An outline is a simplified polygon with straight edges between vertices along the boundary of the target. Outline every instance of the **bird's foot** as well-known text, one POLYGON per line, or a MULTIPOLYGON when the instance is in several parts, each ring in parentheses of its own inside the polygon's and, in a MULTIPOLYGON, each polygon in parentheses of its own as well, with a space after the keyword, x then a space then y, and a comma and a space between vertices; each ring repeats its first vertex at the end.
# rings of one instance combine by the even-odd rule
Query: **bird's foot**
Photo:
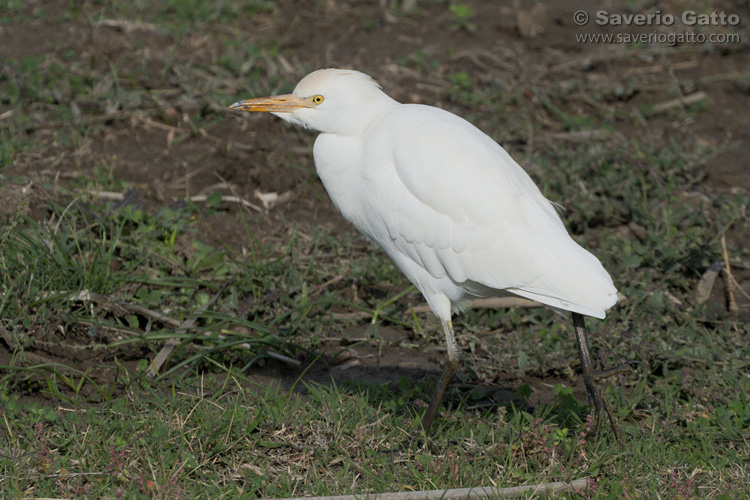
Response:
POLYGON ((584 382, 586 386, 590 408, 590 418, 594 421, 594 426, 589 430, 593 434, 597 434, 600 424, 602 415, 605 411, 609 420, 618 443, 622 444, 622 441, 619 429, 610 404, 604 395, 603 391, 598 382, 604 376, 599 373, 596 373, 589 376, 584 376, 584 382))
POLYGON ((584 382, 586 386, 590 408, 591 419, 595 422, 591 432, 596 433, 600 425, 602 414, 606 413, 616 439, 621 446, 623 445, 622 437, 613 412, 611 406, 605 396, 599 382, 607 378, 627 372, 631 369, 631 364, 638 363, 643 364, 642 362, 631 360, 610 369, 591 373, 584 373, 584 382))

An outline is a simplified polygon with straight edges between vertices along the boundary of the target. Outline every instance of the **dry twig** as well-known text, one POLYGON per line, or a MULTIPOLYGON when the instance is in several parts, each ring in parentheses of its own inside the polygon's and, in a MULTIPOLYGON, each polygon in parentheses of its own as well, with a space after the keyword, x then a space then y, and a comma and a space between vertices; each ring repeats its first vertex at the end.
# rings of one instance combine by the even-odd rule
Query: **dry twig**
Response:
MULTIPOLYGON (((629 68, 624 73, 623 79, 626 79, 632 76, 637 75, 659 73, 661 73, 665 70, 662 64, 649 66, 629 68)), ((671 66, 674 71, 692 69, 698 67, 698 60, 687 60, 687 61, 672 63, 671 66)))
MULTIPOLYGON (((87 290, 68 294, 67 299, 72 301, 93 302, 110 311, 121 318, 129 314, 138 314, 170 326, 176 327, 175 333, 183 333, 189 330, 196 321, 195 315, 181 322, 160 312, 149 309, 139 305, 113 299, 107 296, 87 290)), ((154 378, 176 346, 180 343, 176 337, 171 337, 166 343, 151 363, 147 373, 149 377, 154 378)), ((294 367, 300 367, 302 362, 266 349, 267 356, 294 367)), ((240 350, 253 351, 253 347, 248 342, 232 346, 240 350)), ((198 313, 213 304, 221 293, 221 290, 213 299, 199 308, 198 313)), ((220 333, 216 336, 221 340, 227 339, 226 335, 220 333)), ((215 333, 211 331, 204 331, 203 336, 210 336, 215 333)))
POLYGON ((570 493, 584 491, 588 488, 588 478, 583 478, 568 482, 556 482, 505 488, 489 487, 481 487, 441 490, 394 492, 375 494, 368 494, 333 496, 308 497, 289 499, 287 500, 426 500, 470 500, 484 498, 515 498, 523 496, 529 493, 542 495, 549 494, 570 493))
POLYGON ((135 31, 158 32, 159 30, 158 25, 152 23, 142 22, 133 22, 122 19, 103 19, 97 23, 97 26, 103 26, 124 31, 124 32, 129 34, 135 31))
MULTIPOLYGON (((84 193, 101 199, 113 201, 123 201, 125 197, 124 193, 92 190, 81 191, 83 190, 75 190, 79 193, 84 193)), ((228 203, 237 203, 259 212, 264 212, 263 208, 243 198, 236 196, 226 195, 222 195, 221 201, 228 203)), ((208 196, 204 195, 196 195, 188 198, 191 202, 198 203, 207 202, 208 196)))
POLYGON ((659 103, 653 105, 652 110, 654 114, 658 114, 666 112, 677 107, 682 107, 702 101, 707 99, 707 93, 700 91, 683 97, 681 95, 680 97, 659 103))
MULTIPOLYGON (((263 208, 248 201, 243 198, 236 196, 230 196, 222 195, 221 201, 231 203, 238 203, 246 207, 262 213, 264 212, 263 208)), ((195 202, 205 202, 209 198, 205 195, 197 195, 189 198, 190 201, 195 202)))

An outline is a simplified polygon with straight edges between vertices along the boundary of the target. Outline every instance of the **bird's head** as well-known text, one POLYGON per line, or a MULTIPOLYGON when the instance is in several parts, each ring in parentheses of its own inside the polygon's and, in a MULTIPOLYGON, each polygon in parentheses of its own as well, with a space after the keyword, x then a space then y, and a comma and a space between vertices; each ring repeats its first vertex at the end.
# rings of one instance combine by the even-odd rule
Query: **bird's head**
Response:
POLYGON ((229 109, 243 111, 269 112, 291 123, 322 132, 348 136, 360 136, 391 106, 397 103, 383 92, 377 82, 367 75, 354 70, 322 69, 309 74, 301 80, 291 94, 249 99, 232 104, 229 109))

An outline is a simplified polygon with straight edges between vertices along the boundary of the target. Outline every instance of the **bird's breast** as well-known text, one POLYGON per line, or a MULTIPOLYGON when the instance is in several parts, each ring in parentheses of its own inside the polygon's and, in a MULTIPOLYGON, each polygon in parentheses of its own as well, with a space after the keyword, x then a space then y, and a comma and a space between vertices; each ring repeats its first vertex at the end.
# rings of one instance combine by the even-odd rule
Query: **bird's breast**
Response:
POLYGON ((362 141, 359 139, 323 133, 319 135, 315 142, 313 150, 316 171, 333 203, 345 218, 361 230, 363 185, 360 180, 360 167, 362 163, 362 141))
POLYGON ((392 174, 391 150, 386 145, 371 138, 356 138, 340 136, 332 134, 321 134, 316 140, 313 151, 317 173, 336 208, 340 211, 342 215, 360 231, 372 239, 388 252, 393 242, 389 232, 388 218, 394 208, 385 206, 389 194, 393 189, 389 173, 392 174))

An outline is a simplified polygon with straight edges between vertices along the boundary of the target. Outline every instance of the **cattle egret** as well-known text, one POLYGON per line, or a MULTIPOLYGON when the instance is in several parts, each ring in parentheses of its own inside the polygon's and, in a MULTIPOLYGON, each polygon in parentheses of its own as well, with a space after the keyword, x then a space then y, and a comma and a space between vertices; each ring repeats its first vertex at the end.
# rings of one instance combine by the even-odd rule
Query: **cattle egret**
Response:
POLYGON ((424 105, 401 104, 384 93, 378 83, 369 76, 354 70, 322 69, 305 76, 291 94, 250 99, 233 104, 229 110, 269 112, 290 123, 320 132, 314 144, 313 153, 317 172, 338 211, 360 231, 378 243, 420 292, 441 322, 447 343, 447 356, 444 370, 421 424, 427 433, 460 360, 451 320, 452 314, 474 298, 515 295, 540 302, 559 312, 571 311, 591 410, 598 420, 605 409, 615 433, 619 435, 609 406, 597 382, 605 373, 593 372, 583 315, 605 318, 605 312, 617 302, 617 289, 598 259, 575 242, 567 232, 553 204, 545 198, 529 176, 501 146, 470 123, 448 111, 424 105))

